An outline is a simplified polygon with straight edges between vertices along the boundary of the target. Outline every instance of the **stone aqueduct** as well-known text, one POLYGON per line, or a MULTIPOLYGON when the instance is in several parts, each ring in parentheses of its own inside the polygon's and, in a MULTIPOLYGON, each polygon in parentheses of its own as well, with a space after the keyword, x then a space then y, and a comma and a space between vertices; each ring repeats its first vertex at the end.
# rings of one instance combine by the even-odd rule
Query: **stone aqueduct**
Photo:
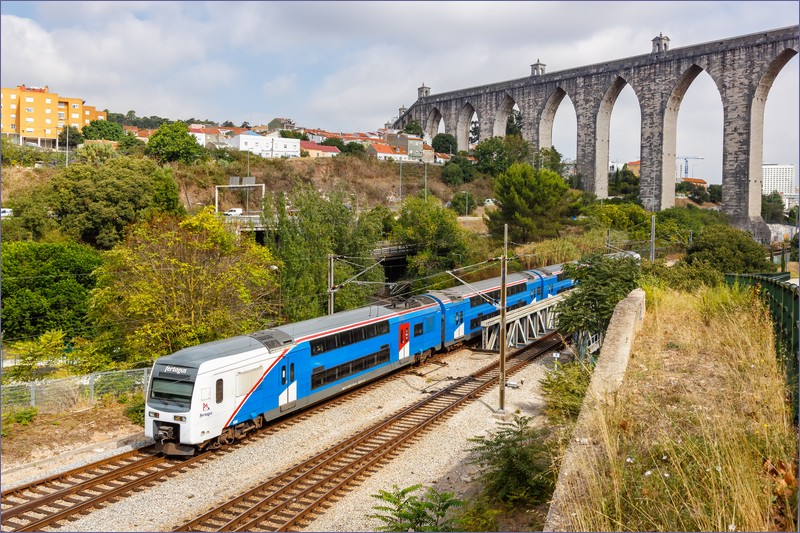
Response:
POLYGON ((481 132, 490 132, 490 136, 504 136, 507 119, 516 103, 522 115, 523 136, 535 149, 551 146, 554 117, 565 95, 573 102, 577 118, 577 170, 583 178, 585 188, 604 198, 607 194, 611 111, 622 89, 629 84, 637 97, 641 110, 640 194, 645 208, 652 211, 674 206, 677 123, 678 111, 686 91, 701 71, 706 71, 719 89, 724 115, 723 138, 723 208, 734 224, 762 240, 769 232, 760 216, 761 197, 764 109, 770 89, 778 73, 798 51, 798 26, 783 28, 681 48, 669 49, 669 38, 661 35, 653 39, 653 48, 650 54, 546 74, 542 62, 533 63, 529 77, 432 95, 424 85, 418 89, 418 100, 408 109, 402 108, 394 127, 402 128, 415 119, 428 137, 435 137, 443 120, 445 132, 455 135, 460 149, 466 149, 472 115, 477 114, 481 132))

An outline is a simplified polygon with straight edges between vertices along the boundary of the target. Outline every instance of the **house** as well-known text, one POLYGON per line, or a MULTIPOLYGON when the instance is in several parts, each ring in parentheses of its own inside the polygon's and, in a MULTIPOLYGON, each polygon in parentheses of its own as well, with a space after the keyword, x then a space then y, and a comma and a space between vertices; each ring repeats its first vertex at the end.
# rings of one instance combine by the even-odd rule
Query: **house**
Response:
POLYGON ((386 142, 391 146, 395 146, 403 148, 407 153, 410 160, 422 161, 423 152, 423 139, 418 137, 408 135, 404 133, 390 133, 386 135, 386 142))
POLYGON ((627 164, 628 170, 632 172, 636 177, 640 177, 641 160, 637 160, 636 161, 628 162, 627 164))
POLYGON ((301 154, 304 151, 308 153, 308 156, 313 158, 320 157, 333 157, 339 154, 340 150, 334 146, 328 146, 322 145, 309 141, 300 141, 301 154))
POLYGON ((368 145, 366 149, 367 153, 370 157, 374 157, 379 160, 409 161, 408 155, 403 148, 377 142, 373 142, 368 145))
POLYGON ((434 152, 433 147, 427 144, 428 143, 423 143, 422 154, 422 163, 434 163, 434 152))
MULTIPOLYGON (((227 141, 230 146, 239 150, 249 152, 264 157, 271 157, 273 139, 268 138, 251 131, 245 131, 233 137, 227 141)), ((213 143, 216 141, 209 141, 213 143)))
POLYGON ((706 181, 702 179, 685 177, 686 178, 682 178, 682 182, 689 183, 694 185, 698 185, 706 189, 708 185, 706 181))
POLYGON ((275 118, 267 124, 269 132, 273 132, 283 130, 295 130, 295 123, 292 119, 284 118, 275 118))
POLYGON ((433 154, 433 163, 436 164, 444 165, 445 163, 449 162, 451 158, 451 154, 442 153, 438 153, 438 152, 433 154))

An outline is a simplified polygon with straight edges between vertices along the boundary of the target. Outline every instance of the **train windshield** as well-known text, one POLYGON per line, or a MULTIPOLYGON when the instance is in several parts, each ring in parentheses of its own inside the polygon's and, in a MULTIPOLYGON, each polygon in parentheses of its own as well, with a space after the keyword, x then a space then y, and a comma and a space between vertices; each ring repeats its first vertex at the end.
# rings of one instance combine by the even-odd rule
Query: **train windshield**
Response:
POLYGON ((176 401, 180 403, 184 402, 189 403, 191 402, 193 387, 194 383, 189 381, 181 381, 169 379, 157 378, 153 378, 150 393, 150 398, 168 401, 176 401))

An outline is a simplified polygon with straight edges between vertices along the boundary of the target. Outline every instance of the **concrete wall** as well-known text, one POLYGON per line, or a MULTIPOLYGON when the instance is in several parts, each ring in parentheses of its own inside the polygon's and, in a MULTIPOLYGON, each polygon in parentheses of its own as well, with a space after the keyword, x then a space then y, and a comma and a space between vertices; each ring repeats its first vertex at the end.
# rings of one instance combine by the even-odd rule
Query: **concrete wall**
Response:
POLYGON ((564 502, 566 494, 582 491, 582 479, 581 472, 583 468, 592 467, 600 457, 602 446, 592 429, 596 421, 603 418, 603 412, 605 408, 614 404, 617 391, 622 384, 629 360, 634 339, 642 324, 645 311, 645 292, 640 289, 635 289, 623 300, 617 304, 606 334, 572 437, 565 454, 543 531, 576 531, 570 522, 570 509, 564 502))

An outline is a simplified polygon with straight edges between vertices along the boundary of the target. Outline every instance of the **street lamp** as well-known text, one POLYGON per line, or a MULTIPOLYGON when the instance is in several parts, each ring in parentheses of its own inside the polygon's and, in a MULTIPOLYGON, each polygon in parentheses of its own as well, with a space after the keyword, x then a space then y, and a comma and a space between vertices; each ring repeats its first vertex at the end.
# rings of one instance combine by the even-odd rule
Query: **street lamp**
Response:
POLYGON ((279 285, 279 317, 282 313, 282 289, 281 276, 281 272, 280 268, 276 265, 271 265, 267 268, 273 272, 277 272, 279 285))
POLYGON ((468 191, 461 191, 464 192, 466 194, 465 201, 465 219, 469 218, 468 217, 468 201, 469 195, 468 191))

